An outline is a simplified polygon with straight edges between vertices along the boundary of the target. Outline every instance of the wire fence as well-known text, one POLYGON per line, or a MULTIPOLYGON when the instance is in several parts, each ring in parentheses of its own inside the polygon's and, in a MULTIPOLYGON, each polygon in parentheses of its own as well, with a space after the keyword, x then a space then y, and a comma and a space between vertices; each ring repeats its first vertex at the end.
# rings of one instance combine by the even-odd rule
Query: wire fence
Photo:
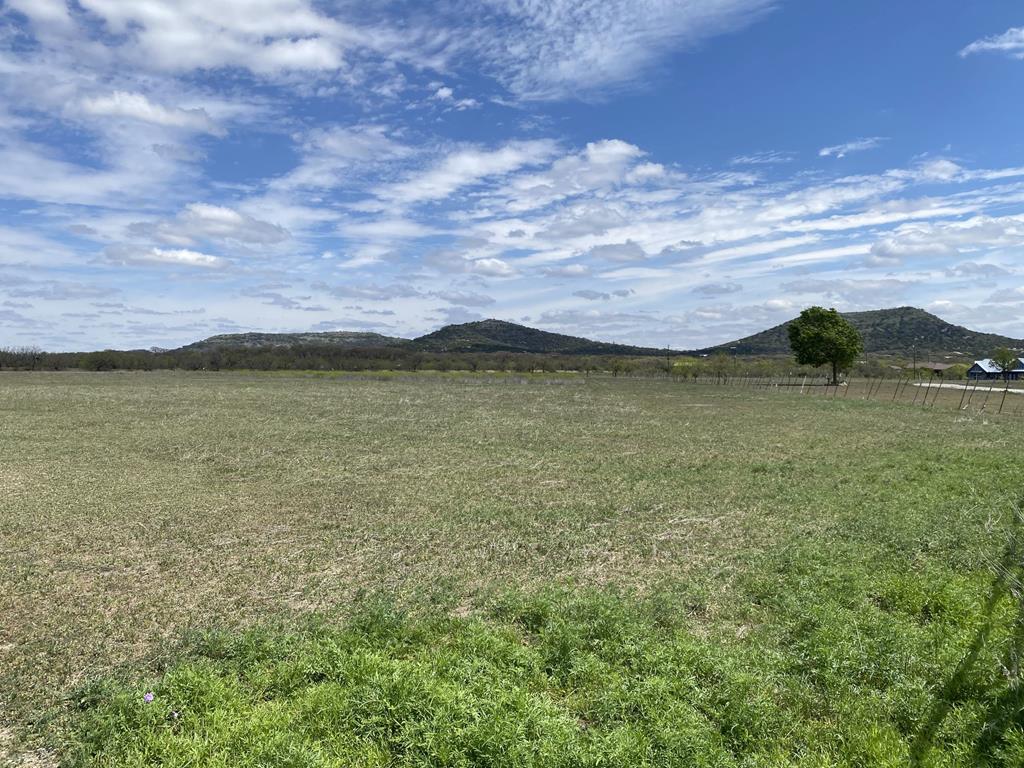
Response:
POLYGON ((687 380, 697 384, 712 386, 728 386, 809 397, 840 399, 854 399, 898 403, 924 408, 1016 416, 1024 416, 1024 382, 997 380, 966 380, 948 381, 937 378, 859 378, 842 381, 837 385, 830 383, 827 377, 799 376, 707 376, 687 380))

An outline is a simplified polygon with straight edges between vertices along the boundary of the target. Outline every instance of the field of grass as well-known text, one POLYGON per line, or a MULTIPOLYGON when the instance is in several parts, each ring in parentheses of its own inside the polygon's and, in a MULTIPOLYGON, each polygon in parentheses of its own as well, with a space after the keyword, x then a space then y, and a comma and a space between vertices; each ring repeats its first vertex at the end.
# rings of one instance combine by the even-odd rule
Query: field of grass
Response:
POLYGON ((0 376, 0 708, 0 759, 16 764, 41 744, 38 760, 85 766, 523 766, 1024 766, 1024 614, 1018 505, 1024 461, 1021 419, 847 398, 792 397, 749 389, 612 378, 481 376, 6 373, 0 376))

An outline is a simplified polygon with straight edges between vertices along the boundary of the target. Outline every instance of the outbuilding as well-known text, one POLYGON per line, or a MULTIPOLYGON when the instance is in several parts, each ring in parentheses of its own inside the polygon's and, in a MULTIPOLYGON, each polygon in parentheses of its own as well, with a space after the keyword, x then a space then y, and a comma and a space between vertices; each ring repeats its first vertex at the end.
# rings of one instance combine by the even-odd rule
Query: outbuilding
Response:
POLYGON ((940 377, 944 376, 945 372, 953 366, 950 364, 934 362, 923 362, 916 365, 916 370, 921 371, 929 371, 932 375, 940 377))
POLYGON ((968 369, 967 374, 968 378, 974 380, 1000 380, 1005 378, 1011 380, 1017 380, 1024 379, 1024 358, 1017 358, 1017 363, 1013 369, 1006 374, 993 360, 989 359, 978 360, 968 369))

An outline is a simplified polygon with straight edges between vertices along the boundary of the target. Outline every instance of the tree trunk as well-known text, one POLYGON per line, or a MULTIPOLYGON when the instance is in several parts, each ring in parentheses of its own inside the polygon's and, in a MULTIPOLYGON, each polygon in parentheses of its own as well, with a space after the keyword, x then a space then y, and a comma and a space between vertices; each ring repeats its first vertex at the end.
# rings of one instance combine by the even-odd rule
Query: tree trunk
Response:
POLYGON ((837 362, 832 360, 832 382, 833 386, 838 386, 837 362))

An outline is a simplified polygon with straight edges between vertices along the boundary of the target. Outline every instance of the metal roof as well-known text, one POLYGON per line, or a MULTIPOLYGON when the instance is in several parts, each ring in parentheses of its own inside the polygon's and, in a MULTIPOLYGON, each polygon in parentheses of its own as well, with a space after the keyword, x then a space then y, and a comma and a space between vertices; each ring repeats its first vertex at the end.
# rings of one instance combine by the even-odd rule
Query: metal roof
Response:
MULTIPOLYGON (((998 374, 1004 372, 992 359, 984 359, 975 361, 974 366, 979 366, 986 373, 998 374)), ((1017 358, 1017 366, 1010 372, 1024 373, 1024 358, 1017 358)))

